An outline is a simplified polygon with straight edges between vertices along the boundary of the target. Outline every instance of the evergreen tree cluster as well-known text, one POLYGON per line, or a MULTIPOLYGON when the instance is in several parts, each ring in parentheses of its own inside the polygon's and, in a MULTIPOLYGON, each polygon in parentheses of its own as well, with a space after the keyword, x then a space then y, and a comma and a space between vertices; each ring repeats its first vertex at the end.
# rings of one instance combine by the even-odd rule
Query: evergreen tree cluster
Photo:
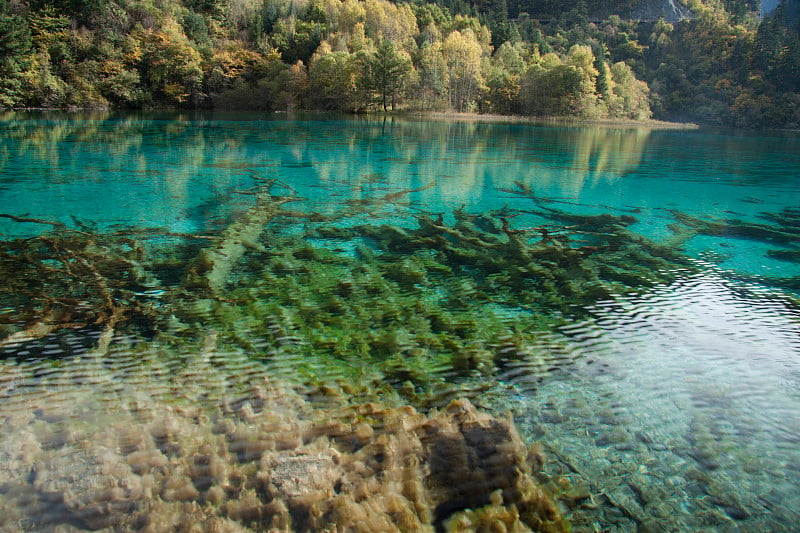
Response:
POLYGON ((596 118, 687 120, 748 127, 800 125, 800 29, 793 0, 784 0, 775 12, 760 20, 757 0, 684 0, 693 17, 679 22, 633 20, 639 0, 564 3, 553 0, 439 0, 433 1, 343 0, 0 0, 0 107, 207 108, 282 110, 298 108, 342 111, 395 110, 449 111, 596 118))

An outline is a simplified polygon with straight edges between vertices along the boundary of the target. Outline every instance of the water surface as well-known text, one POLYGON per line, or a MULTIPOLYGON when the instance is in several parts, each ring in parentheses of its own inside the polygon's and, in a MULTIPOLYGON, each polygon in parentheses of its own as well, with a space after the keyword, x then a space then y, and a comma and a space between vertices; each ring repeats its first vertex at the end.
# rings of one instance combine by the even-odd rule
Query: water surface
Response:
MULTIPOLYGON (((76 115, 11 113, 0 122, 0 214, 0 235, 5 241, 2 302, 3 395, 0 406, 11 440, 29 439, 45 452, 71 443, 64 430, 96 423, 93 403, 131 413, 130 398, 142 396, 216 409, 219 396, 197 392, 223 381, 241 394, 262 377, 278 378, 316 407, 328 405, 324 390, 341 389, 354 398, 393 397, 427 411, 461 396, 498 413, 510 408, 526 441, 541 441, 549 457, 542 474, 578 530, 792 530, 798 519, 800 368, 800 313, 798 309, 800 232, 800 138, 793 134, 747 135, 720 132, 349 118, 215 115, 76 115), (192 279, 187 270, 220 235, 234 245, 235 262, 219 283, 192 279), (279 214, 261 219, 257 207, 267 196, 282 203, 279 214), (234 240, 229 229, 255 217, 264 224, 251 224, 234 240), (27 270, 24 254, 41 265, 27 270), (47 416, 59 404, 70 409, 47 416)), ((8 524, 30 531, 67 523, 84 529, 98 524, 74 517, 69 504, 43 519, 39 498, 7 490, 8 524)), ((22 473, 30 454, 10 462, 22 473)))

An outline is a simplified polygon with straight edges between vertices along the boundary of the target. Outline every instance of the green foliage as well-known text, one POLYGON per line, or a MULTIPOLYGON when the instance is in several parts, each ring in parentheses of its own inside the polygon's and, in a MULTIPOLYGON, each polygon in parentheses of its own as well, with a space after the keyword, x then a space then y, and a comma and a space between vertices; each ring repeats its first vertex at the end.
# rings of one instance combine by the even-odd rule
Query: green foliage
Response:
POLYGON ((449 24, 452 19, 450 12, 447 8, 435 3, 425 3, 420 2, 411 4, 412 9, 417 19, 418 28, 425 28, 432 24, 436 26, 444 26, 449 24))
POLYGON ((286 62, 293 63, 300 60, 307 64, 324 37, 326 26, 317 22, 307 22, 290 18, 286 20, 281 20, 276 23, 273 32, 270 37, 271 44, 279 51, 286 62))
POLYGON ((792 29, 786 23, 786 3, 782 2, 776 10, 762 22, 756 34, 754 54, 763 71, 765 78, 776 85, 780 90, 787 91, 800 92, 800 32, 800 28, 792 29))
POLYGON ((0 60, 4 61, 16 61, 30 50, 32 45, 31 34, 28 22, 24 17, 17 15, 9 15, 0 13, 0 60))
POLYGON ((146 101, 145 94, 141 86, 141 80, 138 71, 128 69, 123 65, 119 63, 108 62, 101 67, 104 75, 98 83, 98 88, 100 93, 109 103, 115 107, 126 108, 138 108, 146 101))
POLYGON ((195 105, 199 102, 203 73, 201 65, 202 61, 199 52, 186 41, 177 40, 164 33, 147 30, 138 33, 134 38, 138 41, 140 56, 136 62, 136 66, 142 79, 147 85, 156 100, 174 106, 195 105))
POLYGON ((359 60, 356 56, 347 52, 329 52, 314 56, 309 68, 310 104, 317 109, 339 111, 353 111, 362 108, 357 85, 359 60))
POLYGON ((171 3, 158 0, 32 0, 0 3, 0 106, 177 107, 217 106, 280 109, 299 107, 355 111, 377 106, 385 111, 400 104, 415 109, 642 119, 649 117, 751 127, 799 125, 797 103, 800 91, 800 31, 796 15, 785 2, 759 24, 757 0, 693 0, 687 4, 695 17, 678 22, 632 20, 635 0, 606 0, 565 5, 554 0, 416 0, 409 2, 389 0, 186 0, 171 3))
POLYGON ((610 73, 613 80, 613 85, 611 92, 619 107, 613 110, 612 116, 619 117, 641 120, 649 119, 651 115, 648 97, 649 89, 647 85, 636 78, 630 66, 623 62, 618 62, 611 66, 610 73))
POLYGON ((448 70, 442 51, 442 44, 439 40, 423 43, 417 55, 417 82, 414 92, 418 98, 417 106, 424 110, 431 111, 440 111, 448 106, 447 97, 448 70))
POLYGON ((394 44, 388 40, 383 40, 379 45, 374 53, 367 56, 364 62, 364 73, 366 80, 366 88, 377 93, 383 111, 387 111, 389 104, 394 110, 396 107, 396 101, 402 90, 407 84, 409 75, 412 69, 411 59, 408 55, 397 50, 394 44))
POLYGON ((520 113, 520 76, 501 69, 493 69, 487 79, 487 92, 486 96, 488 109, 492 113, 509 115, 520 113))
POLYGON ((224 17, 227 2, 223 0, 183 0, 183 3, 190 11, 198 13, 207 14, 219 18, 224 17))
POLYGON ((484 82, 482 62, 482 48, 477 36, 469 27, 462 32, 457 30, 450 33, 443 43, 442 50, 448 74, 447 83, 448 100, 451 109, 462 112, 471 111, 474 107, 477 98, 484 88, 484 82))
POLYGON ((26 65, 26 57, 32 46, 31 33, 26 19, 17 15, 10 15, 0 12, 0 107, 12 107, 20 104, 24 97, 22 73, 26 65))
POLYGON ((25 104, 34 107, 60 107, 67 104, 67 85, 62 79, 54 75, 51 69, 49 54, 45 51, 34 55, 30 68, 23 74, 23 87, 26 94, 25 104))
POLYGON ((187 12, 182 19, 182 25, 186 36, 198 44, 211 44, 211 41, 208 26, 205 18, 202 14, 193 12, 187 12))
POLYGON ((259 66, 258 73, 252 72, 250 76, 233 78, 231 85, 212 97, 214 108, 238 110, 247 110, 270 111, 292 109, 300 105, 305 97, 307 78, 304 68, 300 65, 287 65, 275 57, 265 64, 259 66))
POLYGON ((570 115, 575 111, 580 97, 582 77, 580 72, 575 67, 559 63, 551 67, 537 65, 528 70, 521 82, 521 97, 527 113, 540 116, 545 115, 570 115))

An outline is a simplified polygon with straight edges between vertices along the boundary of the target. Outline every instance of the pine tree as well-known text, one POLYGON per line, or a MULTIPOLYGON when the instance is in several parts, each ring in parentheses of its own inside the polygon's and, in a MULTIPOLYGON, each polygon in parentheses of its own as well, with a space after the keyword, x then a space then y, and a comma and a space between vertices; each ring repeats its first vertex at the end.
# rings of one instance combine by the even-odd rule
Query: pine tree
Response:
POLYGON ((384 39, 378 46, 375 53, 366 59, 367 83, 368 88, 377 92, 381 102, 383 110, 387 112, 390 101, 394 110, 397 95, 404 87, 412 67, 410 58, 404 52, 398 51, 390 40, 384 39))

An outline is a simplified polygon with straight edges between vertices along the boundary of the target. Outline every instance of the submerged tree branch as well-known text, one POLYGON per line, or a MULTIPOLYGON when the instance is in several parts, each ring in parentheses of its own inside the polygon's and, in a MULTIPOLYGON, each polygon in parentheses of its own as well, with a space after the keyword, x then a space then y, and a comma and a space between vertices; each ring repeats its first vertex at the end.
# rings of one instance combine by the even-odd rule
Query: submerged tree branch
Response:
POLYGON ((280 205, 297 200, 294 196, 284 197, 274 197, 269 192, 272 182, 261 188, 257 196, 256 203, 237 220, 227 227, 211 247, 203 249, 187 268, 183 283, 185 288, 201 288, 208 289, 217 294, 221 292, 228 280, 235 265, 248 249, 260 249, 258 241, 269 221, 281 212, 280 205))
POLYGON ((64 228, 67 226, 61 222, 51 221, 43 219, 36 218, 22 217, 5 213, 0 213, 0 218, 6 218, 14 221, 20 223, 33 223, 53 226, 55 228, 64 228))

